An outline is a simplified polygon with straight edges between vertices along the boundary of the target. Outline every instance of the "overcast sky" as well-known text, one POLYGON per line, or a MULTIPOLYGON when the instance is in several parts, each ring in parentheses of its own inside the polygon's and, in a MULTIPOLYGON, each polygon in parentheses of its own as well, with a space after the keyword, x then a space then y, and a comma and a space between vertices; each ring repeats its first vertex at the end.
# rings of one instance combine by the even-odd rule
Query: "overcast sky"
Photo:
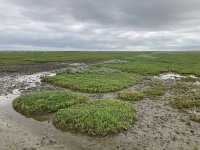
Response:
POLYGON ((3 50, 84 50, 200 50, 200 0, 0 0, 0 49, 3 50))

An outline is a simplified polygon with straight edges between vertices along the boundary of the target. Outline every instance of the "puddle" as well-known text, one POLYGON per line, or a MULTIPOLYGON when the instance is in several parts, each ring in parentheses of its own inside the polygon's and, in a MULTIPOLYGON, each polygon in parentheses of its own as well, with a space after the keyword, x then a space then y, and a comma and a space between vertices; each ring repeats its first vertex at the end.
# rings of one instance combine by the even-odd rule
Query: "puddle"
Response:
POLYGON ((28 90, 26 89, 35 87, 41 83, 41 78, 45 76, 53 76, 57 74, 54 72, 42 72, 29 75, 24 75, 16 74, 0 76, 0 96, 3 95, 7 95, 13 92, 13 90, 18 89, 21 91, 24 90, 28 90))
POLYGON ((175 79, 184 78, 188 77, 195 78, 196 80, 197 77, 193 75, 189 75, 185 76, 179 74, 173 73, 166 73, 162 74, 158 75, 160 76, 155 76, 152 78, 162 80, 175 79))
POLYGON ((154 78, 162 80, 173 79, 175 79, 185 77, 179 74, 172 73, 168 73, 166 74, 162 74, 158 76, 155 76, 154 78))
POLYGON ((40 72, 42 73, 38 73, 30 75, 24 75, 17 78, 14 80, 17 82, 23 83, 27 85, 26 89, 27 88, 34 87, 38 84, 41 83, 41 78, 45 76, 54 76, 57 74, 53 72, 40 72))
POLYGON ((0 80, 1 87, 0 89, 5 89, 5 90, 9 88, 13 90, 11 90, 0 93, 0 113, 4 112, 2 113, 8 112, 10 116, 11 115, 13 114, 14 115, 16 114, 12 107, 12 101, 16 98, 21 95, 21 92, 30 88, 36 87, 37 85, 41 84, 41 78, 45 76, 53 76, 57 74, 53 72, 42 72, 40 73, 33 74, 31 75, 13 76, 9 76, 1 77, 0 80))
POLYGON ((83 63, 74 63, 70 64, 70 66, 85 66, 87 64, 83 63))
POLYGON ((21 91, 20 93, 19 89, 15 89, 14 91, 13 89, 13 92, 5 96, 0 96, 0 107, 3 106, 5 106, 9 104, 11 102, 9 100, 11 99, 12 100, 18 97, 19 95, 20 97, 21 91))

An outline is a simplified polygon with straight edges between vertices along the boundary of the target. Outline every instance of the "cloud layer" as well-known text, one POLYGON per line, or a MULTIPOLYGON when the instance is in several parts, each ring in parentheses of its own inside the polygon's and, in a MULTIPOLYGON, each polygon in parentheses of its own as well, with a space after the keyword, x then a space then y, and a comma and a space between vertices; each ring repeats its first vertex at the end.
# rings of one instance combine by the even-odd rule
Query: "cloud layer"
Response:
POLYGON ((166 0, 93 0, 11 0, 0 0, 0 49, 5 50, 58 50, 200 50, 200 0, 166 0))

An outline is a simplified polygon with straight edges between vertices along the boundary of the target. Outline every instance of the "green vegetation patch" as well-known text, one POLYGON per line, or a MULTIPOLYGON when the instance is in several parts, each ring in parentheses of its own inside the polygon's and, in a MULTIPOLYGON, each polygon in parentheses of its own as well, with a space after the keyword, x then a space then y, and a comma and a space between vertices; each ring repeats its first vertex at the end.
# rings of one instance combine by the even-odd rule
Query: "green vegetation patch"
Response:
POLYGON ((159 96, 163 96, 164 95, 166 90, 161 83, 151 83, 150 86, 150 88, 145 91, 144 92, 146 96, 153 99, 154 98, 155 98, 159 96))
POLYGON ((62 108, 66 108, 73 105, 82 103, 86 102, 87 98, 86 96, 72 92, 68 91, 48 91, 44 92, 36 92, 25 94, 17 98, 13 101, 13 106, 15 110, 23 114, 28 115, 36 115, 45 114, 58 111, 58 110, 62 108))
POLYGON ((171 90, 174 96, 175 95, 177 97, 181 95, 187 97, 189 95, 193 96, 192 97, 197 94, 200 93, 200 89, 199 89, 198 85, 194 85, 193 83, 179 82, 175 83, 177 84, 171 86, 171 90))
POLYGON ((119 92, 118 95, 119 100, 120 99, 132 101, 138 101, 144 98, 144 94, 141 93, 136 91, 128 91, 126 92, 119 92))
POLYGON ((178 109, 184 109, 193 108, 197 107, 195 108, 200 108, 200 96, 196 96, 198 95, 194 96, 180 97, 178 97, 173 101, 171 102, 171 106, 178 109))
POLYGON ((131 55, 132 57, 137 56, 137 52, 92 52, 88 52, 84 51, 80 52, 63 52, 59 51, 49 52, 42 51, 44 52, 27 52, 17 51, 15 52, 0 52, 0 66, 3 65, 8 65, 13 64, 11 65, 22 64, 33 64, 38 63, 53 62, 72 61, 83 61, 87 62, 94 61, 100 62, 112 59, 123 59, 123 58, 131 55))
POLYGON ((81 91, 83 92, 98 93, 111 92, 120 90, 129 86, 135 84, 139 81, 140 77, 138 75, 126 73, 116 70, 107 68, 89 67, 78 67, 76 68, 72 68, 67 70, 63 72, 57 73, 57 75, 52 77, 47 77, 43 79, 43 81, 51 83, 55 85, 63 87, 81 91))
POLYGON ((165 91, 163 89, 155 88, 151 88, 153 89, 149 89, 145 91, 145 93, 148 97, 153 98, 158 97, 156 96, 161 96, 165 94, 165 91))
POLYGON ((102 64, 98 64, 98 66, 121 70, 124 72, 135 73, 143 75, 157 75, 166 72, 175 72, 181 74, 192 74, 196 76, 200 76, 200 63, 198 58, 200 54, 199 52, 194 52, 190 53, 190 52, 185 53, 173 52, 147 52, 143 53, 137 53, 139 54, 134 56, 130 54, 126 57, 122 55, 121 59, 129 62, 125 63, 113 64, 106 63, 102 64))
POLYGON ((135 73, 143 75, 155 75, 159 74, 163 72, 167 72, 169 71, 166 67, 161 64, 163 63, 155 62, 151 62, 139 60, 134 60, 136 61, 130 61, 127 63, 119 63, 113 64, 109 63, 99 64, 97 66, 105 67, 109 68, 116 69, 120 70, 124 72, 135 73))
POLYGON ((124 102, 118 100, 110 99, 100 99, 96 100, 92 100, 82 105, 70 107, 71 108, 63 109, 59 110, 56 114, 53 121, 54 125, 58 128, 65 131, 69 130, 73 130, 92 135, 106 135, 120 132, 121 131, 129 129, 136 120, 135 111, 133 107, 130 103, 124 102))

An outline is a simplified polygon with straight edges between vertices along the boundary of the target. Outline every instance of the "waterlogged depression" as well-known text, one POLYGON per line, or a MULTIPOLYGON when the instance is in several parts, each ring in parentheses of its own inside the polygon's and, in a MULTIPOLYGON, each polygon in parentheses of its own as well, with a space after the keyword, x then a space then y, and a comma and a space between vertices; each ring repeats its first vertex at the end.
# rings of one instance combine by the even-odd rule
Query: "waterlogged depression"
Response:
POLYGON ((186 76, 175 73, 163 73, 165 74, 161 74, 158 76, 154 76, 155 79, 165 80, 172 79, 176 79, 190 77, 196 79, 197 77, 193 75, 188 75, 186 76))
MULTIPOLYGON (((176 73, 172 73, 170 72, 168 73, 160 74, 159 76, 155 76, 153 77, 154 79, 163 80, 172 80, 184 78, 190 77, 191 78, 195 79, 199 78, 193 75, 181 75, 176 73)), ((196 81, 192 84, 199 86, 200 86, 200 81, 196 81)))
POLYGON ((0 79, 1 90, 0 97, 0 106, 2 108, 0 111, 1 113, 1 110, 4 108, 1 106, 5 106, 11 107, 9 106, 13 104, 11 104, 14 99, 21 95, 22 92, 26 90, 31 88, 36 87, 36 86, 41 84, 41 78, 45 76, 54 76, 57 74, 54 72, 40 72, 42 73, 38 73, 30 75, 18 75, 2 76, 0 79))
POLYGON ((18 89, 19 91, 34 87, 37 85, 39 85, 41 82, 41 78, 45 76, 53 76, 57 74, 54 72, 40 72, 42 73, 38 73, 30 75, 22 75, 18 74, 10 75, 1 75, 0 80, 0 84, 1 88, 0 91, 0 95, 5 95, 13 93, 13 89, 14 90, 18 89))
POLYGON ((20 76, 14 80, 17 82, 22 83, 24 83, 26 86, 26 88, 35 87, 36 85, 41 83, 41 78, 45 76, 55 76, 56 74, 57 73, 49 72, 44 72, 40 73, 37 73, 32 75, 28 75, 20 76))

